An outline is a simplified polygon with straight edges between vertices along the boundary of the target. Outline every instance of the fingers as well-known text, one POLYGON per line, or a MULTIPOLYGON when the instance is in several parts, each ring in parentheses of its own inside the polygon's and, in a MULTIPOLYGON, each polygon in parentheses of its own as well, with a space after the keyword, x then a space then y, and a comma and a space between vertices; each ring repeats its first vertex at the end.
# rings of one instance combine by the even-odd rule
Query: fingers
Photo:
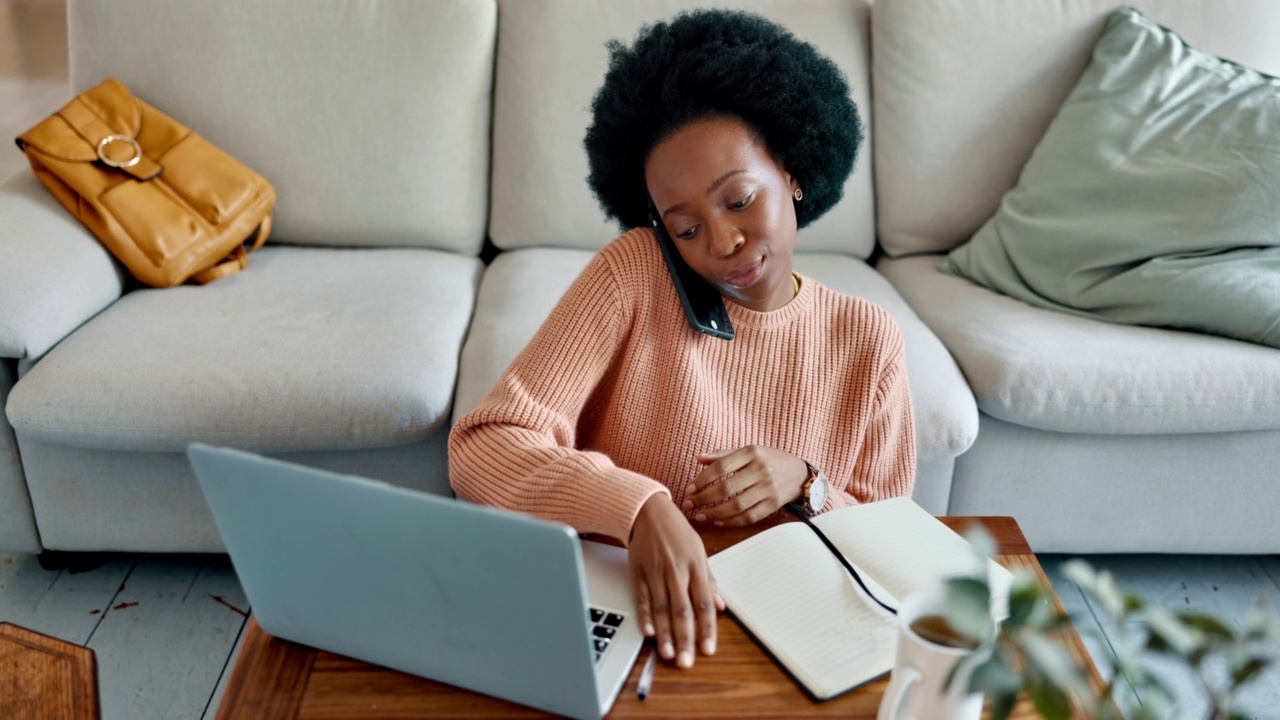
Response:
POLYGON ((686 499, 695 507, 720 502, 745 488, 747 478, 738 477, 733 474, 748 468, 756 458, 755 447, 748 447, 722 454, 706 454, 698 456, 698 461, 707 465, 694 479, 691 492, 686 499))
POLYGON ((728 501, 699 510, 693 519, 702 523, 711 523, 719 527, 737 528, 755 523, 766 518, 781 506, 771 495, 760 488, 758 492, 744 493, 728 501))
POLYGON ((716 649, 716 612, 724 610, 724 604, 707 567, 690 572, 676 566, 668 566, 665 571, 657 573, 648 579, 638 578, 635 582, 637 612, 645 636, 653 636, 660 656, 684 669, 693 667, 697 651, 710 656, 716 649))
POLYGON ((680 577, 680 568, 671 567, 667 584, 668 594, 668 608, 670 615, 670 623, 674 638, 677 666, 686 669, 692 667, 694 663, 696 632, 693 603, 690 598, 688 577, 680 577))
POLYGON ((648 584, 641 575, 637 574, 633 580, 637 614, 642 633, 647 637, 654 637, 656 633, 650 597, 650 590, 648 584))
POLYGON ((648 583, 652 611, 651 616, 655 632, 654 636, 659 655, 666 660, 672 660, 676 654, 676 648, 673 636, 671 618, 669 612, 669 601, 667 584, 661 579, 655 576, 652 582, 648 583))
POLYGON ((765 518, 795 498, 808 471, 804 461, 784 451, 757 445, 752 445, 731 452, 719 451, 696 456, 705 466, 690 485, 682 509, 693 512, 694 521, 737 526, 750 524, 765 518))
POLYGON ((713 655, 716 650, 716 612, 723 609, 723 602, 715 588, 715 584, 708 572, 697 572, 691 578, 689 591, 693 602, 697 635, 700 639, 699 648, 704 655, 713 655))
POLYGON ((783 504, 778 485, 770 474, 749 470, 722 480, 707 490, 701 497, 711 497, 708 501, 699 503, 695 500, 686 501, 685 510, 696 510, 693 519, 698 522, 719 521, 734 525, 749 524, 764 518, 783 504))
POLYGON ((644 633, 655 638, 659 656, 683 668, 692 667, 701 642, 701 650, 707 654, 715 651, 715 612, 725 606, 711 577, 703 543, 688 522, 664 496, 663 501, 644 505, 634 522, 629 556, 638 617, 644 633))

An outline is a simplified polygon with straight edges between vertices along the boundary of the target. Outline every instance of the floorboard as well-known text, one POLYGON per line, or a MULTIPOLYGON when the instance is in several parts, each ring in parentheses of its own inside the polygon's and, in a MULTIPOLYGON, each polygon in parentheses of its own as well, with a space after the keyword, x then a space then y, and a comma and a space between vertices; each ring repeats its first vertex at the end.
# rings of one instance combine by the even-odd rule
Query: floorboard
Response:
POLYGON ((133 567, 133 561, 117 561, 84 571, 49 571, 42 568, 34 555, 0 555, 0 621, 5 621, 79 645, 86 643, 106 612, 119 587, 133 567))
MULTIPOLYGON (((1122 589, 1140 595, 1149 603, 1171 610, 1204 613, 1226 620, 1237 630, 1260 595, 1266 595, 1272 612, 1280 616, 1280 600, 1277 585, 1257 557, 1251 556, 1206 556, 1114 555, 1086 557, 1096 568, 1110 570, 1122 589)), ((1167 658, 1148 655, 1148 664, 1174 693, 1175 703, 1170 718, 1208 718, 1209 696, 1200 677, 1180 663, 1167 658)), ((1239 706, 1248 718, 1280 718, 1280 665, 1273 665, 1247 687, 1239 699, 1239 706)), ((1095 602, 1086 598, 1113 646, 1123 633, 1135 633, 1136 627, 1118 628, 1095 602)), ((1205 674, 1211 687, 1221 688, 1226 676, 1225 661, 1210 664, 1205 674)), ((1280 645, 1269 648, 1271 657, 1280 658, 1280 645)))
POLYGON ((211 720, 215 719, 235 664, 244 642, 247 620, 241 624, 241 628, 238 633, 236 642, 224 665, 216 686, 202 715, 202 720, 211 720))
POLYGON ((202 717, 228 658, 244 624, 247 601, 227 561, 141 559, 87 645, 97 654, 103 719, 126 718, 141 720, 202 717))
MULTIPOLYGON (((1117 668, 1116 657, 1109 639, 1079 587, 1060 573, 1060 566, 1071 556, 1057 555, 1039 555, 1038 559, 1067 613, 1071 617, 1076 630, 1080 634, 1092 660, 1105 680, 1110 679, 1117 668)), ((1139 700, 1126 677, 1122 675, 1114 684, 1112 696, 1123 711, 1129 713, 1139 706, 1139 700)))

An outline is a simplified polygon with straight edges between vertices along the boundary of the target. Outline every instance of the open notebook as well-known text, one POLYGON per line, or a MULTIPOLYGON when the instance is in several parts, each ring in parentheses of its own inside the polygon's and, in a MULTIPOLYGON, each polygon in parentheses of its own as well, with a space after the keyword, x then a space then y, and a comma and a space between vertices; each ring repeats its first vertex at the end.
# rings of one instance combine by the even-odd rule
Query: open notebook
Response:
MULTIPOLYGON (((777 525, 709 558, 718 588, 733 615, 816 700, 826 700, 891 671, 896 645, 896 617, 871 600, 814 532, 802 522, 777 525)), ((894 608, 912 591, 936 585, 949 576, 972 573, 978 561, 966 540, 906 497, 827 512, 812 519, 849 561, 878 598, 894 608)), ((993 615, 999 619, 1005 617, 1011 573, 989 560, 993 615)))

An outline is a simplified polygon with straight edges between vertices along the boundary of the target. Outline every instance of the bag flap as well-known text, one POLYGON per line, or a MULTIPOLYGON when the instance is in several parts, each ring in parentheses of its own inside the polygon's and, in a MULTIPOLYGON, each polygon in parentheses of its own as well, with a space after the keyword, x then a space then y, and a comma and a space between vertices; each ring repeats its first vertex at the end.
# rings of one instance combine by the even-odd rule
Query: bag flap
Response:
POLYGON ((141 125, 141 109, 137 101, 125 87, 114 79, 108 78, 97 86, 79 95, 58 111, 15 139, 20 147, 31 146, 43 154, 64 160, 85 162, 98 160, 97 145, 106 136, 116 134, 136 138, 141 125))

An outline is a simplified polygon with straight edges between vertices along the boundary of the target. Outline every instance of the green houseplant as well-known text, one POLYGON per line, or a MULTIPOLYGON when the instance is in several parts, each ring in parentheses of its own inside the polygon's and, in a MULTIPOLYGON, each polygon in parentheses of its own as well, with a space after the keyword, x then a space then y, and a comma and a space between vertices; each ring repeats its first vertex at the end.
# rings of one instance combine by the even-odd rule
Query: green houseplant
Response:
MULTIPOLYGON (((1187 665, 1199 679, 1211 701, 1209 720, 1246 720, 1251 717, 1235 706, 1239 691, 1274 660, 1264 644, 1280 640, 1280 620, 1270 609, 1268 596, 1264 592, 1238 627, 1206 613, 1169 611, 1121 589, 1108 571, 1099 571, 1080 559, 1063 564, 1062 572, 1113 619, 1118 630, 1111 640, 1118 665, 1098 690, 1093 687, 1084 668, 1075 661, 1056 633, 1072 621, 1055 610, 1053 591, 1027 570, 1016 571, 1008 597, 1008 616, 993 632, 990 608, 991 591, 984 572, 947 581, 946 619, 954 631, 974 640, 995 637, 970 653, 959 667, 972 667, 967 690, 984 692, 991 701, 991 720, 1005 720, 1013 710, 1018 695, 1025 692, 1041 716, 1049 720, 1083 716, 1092 720, 1110 720, 1126 717, 1115 703, 1115 690, 1123 675, 1142 702, 1127 715, 1138 720, 1165 720, 1171 710, 1174 694, 1151 669, 1150 661, 1159 655, 1187 665)), ((995 556, 995 543, 986 531, 976 527, 965 534, 976 554, 984 560, 995 556)))

